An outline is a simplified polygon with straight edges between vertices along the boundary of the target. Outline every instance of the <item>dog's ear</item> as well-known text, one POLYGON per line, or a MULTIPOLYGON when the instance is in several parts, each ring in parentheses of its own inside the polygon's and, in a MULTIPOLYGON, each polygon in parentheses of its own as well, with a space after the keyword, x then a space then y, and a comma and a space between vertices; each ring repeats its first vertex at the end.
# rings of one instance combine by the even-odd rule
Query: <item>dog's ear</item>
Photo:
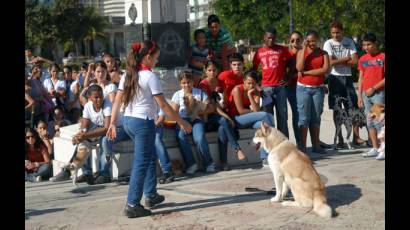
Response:
POLYGON ((266 135, 270 127, 267 123, 263 121, 261 124, 261 130, 264 135, 266 135))
POLYGON ((381 113, 385 113, 385 105, 384 104, 380 104, 380 111, 381 113))

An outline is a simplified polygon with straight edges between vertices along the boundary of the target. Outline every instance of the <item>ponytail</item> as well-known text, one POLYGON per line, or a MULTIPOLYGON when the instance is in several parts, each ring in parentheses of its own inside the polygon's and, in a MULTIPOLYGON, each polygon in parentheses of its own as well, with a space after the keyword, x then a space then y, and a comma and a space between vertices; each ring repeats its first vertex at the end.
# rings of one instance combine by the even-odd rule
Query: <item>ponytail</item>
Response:
POLYGON ((138 92, 139 84, 138 86, 139 77, 138 73, 139 71, 142 59, 147 55, 151 55, 160 50, 156 43, 152 41, 147 40, 141 43, 134 43, 131 47, 131 51, 127 57, 126 69, 126 73, 124 85, 124 107, 128 106, 131 101, 138 92))

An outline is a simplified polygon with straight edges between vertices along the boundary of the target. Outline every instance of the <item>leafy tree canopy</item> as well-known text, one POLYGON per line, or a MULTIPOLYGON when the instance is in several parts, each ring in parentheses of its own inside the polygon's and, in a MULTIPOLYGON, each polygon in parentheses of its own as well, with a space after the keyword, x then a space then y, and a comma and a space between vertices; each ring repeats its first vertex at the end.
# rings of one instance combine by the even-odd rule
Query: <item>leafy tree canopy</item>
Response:
MULTIPOLYGON (((292 12, 295 30, 299 30, 303 33, 310 29, 317 30, 322 37, 326 38, 330 37, 329 25, 334 20, 340 21, 344 27, 344 34, 348 36, 355 36, 360 38, 363 33, 370 32, 375 33, 383 47, 384 45, 385 0, 292 0, 292 12)), ((288 0, 216 0, 213 6, 221 20, 223 26, 229 30, 235 40, 242 39, 250 39, 252 43, 260 43, 263 38, 263 31, 265 27, 273 26, 278 30, 278 41, 282 41, 289 36, 289 9, 288 0)))

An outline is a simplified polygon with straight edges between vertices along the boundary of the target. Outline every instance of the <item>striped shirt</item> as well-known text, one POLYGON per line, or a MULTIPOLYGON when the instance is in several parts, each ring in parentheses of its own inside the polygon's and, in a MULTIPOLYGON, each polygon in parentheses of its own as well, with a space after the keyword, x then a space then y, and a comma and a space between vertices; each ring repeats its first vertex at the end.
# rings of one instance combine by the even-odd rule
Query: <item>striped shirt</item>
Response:
MULTIPOLYGON (((196 45, 198 44, 194 44, 191 48, 191 55, 194 60, 204 63, 207 61, 207 58, 209 51, 208 47, 205 46, 203 49, 201 49, 196 45)), ((198 68, 190 64, 189 66, 195 74, 202 76, 203 70, 202 68, 198 68)))
POLYGON ((223 43, 228 45, 228 49, 232 49, 235 48, 234 45, 232 38, 228 31, 222 28, 220 28, 218 35, 216 38, 213 37, 211 31, 208 30, 206 33, 206 43, 209 48, 215 53, 216 57, 221 57, 221 51, 223 43))

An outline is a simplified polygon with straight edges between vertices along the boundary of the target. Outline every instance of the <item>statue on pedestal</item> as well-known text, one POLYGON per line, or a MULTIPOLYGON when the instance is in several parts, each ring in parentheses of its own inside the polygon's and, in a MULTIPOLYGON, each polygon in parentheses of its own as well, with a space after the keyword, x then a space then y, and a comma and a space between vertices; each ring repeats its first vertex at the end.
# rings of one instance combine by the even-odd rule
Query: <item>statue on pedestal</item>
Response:
POLYGON ((129 18, 133 21, 132 22, 131 24, 135 24, 135 20, 136 20, 138 13, 137 15, 137 10, 134 4, 135 3, 132 3, 129 9, 128 14, 129 18))

